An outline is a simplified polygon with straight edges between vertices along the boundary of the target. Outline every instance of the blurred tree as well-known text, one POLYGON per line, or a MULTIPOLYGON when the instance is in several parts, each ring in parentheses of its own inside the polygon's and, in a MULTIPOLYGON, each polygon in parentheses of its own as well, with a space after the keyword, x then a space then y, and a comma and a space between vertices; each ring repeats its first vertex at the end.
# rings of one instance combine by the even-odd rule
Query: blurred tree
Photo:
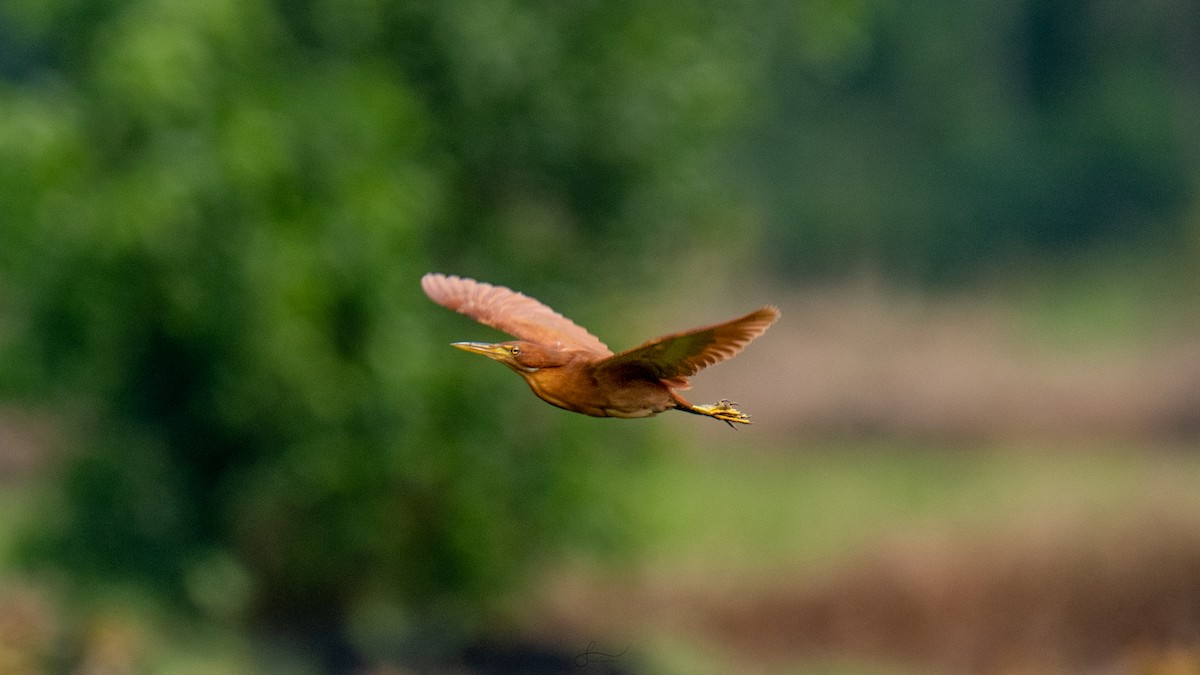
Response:
POLYGON ((1019 260, 1033 261, 1095 255, 1117 247, 1161 254, 1193 243, 1200 147, 1195 121, 1200 99, 1196 42, 1200 13, 1194 3, 1172 0, 1139 7, 1105 0, 1066 4, 1052 0, 1012 0, 982 4, 944 2, 910 3, 831 0, 797 5, 776 23, 775 38, 765 39, 776 97, 749 136, 750 175, 763 194, 776 269, 796 277, 840 274, 866 266, 909 281, 964 281, 1019 260))
POLYGON ((613 548, 624 542, 615 475, 642 451, 644 429, 524 413, 529 396, 505 397, 478 368, 444 352, 448 325, 464 326, 419 295, 419 274, 436 267, 531 289, 551 278, 614 294, 624 280, 671 270, 665 253, 720 226, 720 216, 740 206, 704 168, 711 140, 740 114, 751 73, 744 36, 715 4, 468 2, 451 3, 233 0, 12 0, 0 10, 0 281, 7 394, 37 391, 82 412, 84 442, 63 470, 62 506, 37 549, 84 580, 134 582, 219 617, 265 616, 353 642, 359 652, 393 653, 437 616, 443 644, 469 632, 482 611, 542 557, 566 547, 613 548), (363 617, 395 617, 396 632, 374 634, 363 617))

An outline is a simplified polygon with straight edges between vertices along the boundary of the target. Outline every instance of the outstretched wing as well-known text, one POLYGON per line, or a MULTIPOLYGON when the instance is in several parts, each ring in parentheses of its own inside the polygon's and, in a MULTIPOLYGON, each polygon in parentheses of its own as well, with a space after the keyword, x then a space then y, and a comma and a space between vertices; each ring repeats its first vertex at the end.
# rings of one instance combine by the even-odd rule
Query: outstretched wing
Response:
POLYGON ((631 377, 651 377, 674 382, 674 386, 681 387, 686 385, 685 378, 705 368, 735 356, 751 341, 763 333, 781 315, 775 307, 767 306, 740 318, 719 324, 656 338, 640 346, 615 355, 596 364, 594 369, 598 376, 631 377))
POLYGON ((431 273, 421 277, 421 288, 434 302, 522 340, 560 349, 574 349, 592 352, 601 358, 613 354, 606 345, 587 331, 539 301, 507 288, 456 276, 431 273))

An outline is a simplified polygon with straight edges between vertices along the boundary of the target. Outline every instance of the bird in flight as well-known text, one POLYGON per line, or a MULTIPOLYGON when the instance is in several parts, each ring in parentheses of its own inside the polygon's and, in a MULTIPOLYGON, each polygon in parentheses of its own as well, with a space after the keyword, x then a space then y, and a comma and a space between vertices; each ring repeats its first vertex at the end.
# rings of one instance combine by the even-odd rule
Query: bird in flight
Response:
POLYGON ((641 418, 673 409, 714 418, 730 424, 750 424, 750 418, 726 399, 714 405, 693 405, 678 393, 690 387, 689 378, 704 368, 733 357, 779 318, 779 310, 769 305, 734 320, 659 337, 616 355, 596 337, 541 302, 510 289, 452 275, 430 273, 421 278, 422 289, 434 302, 518 339, 499 343, 457 342, 452 346, 496 360, 520 375, 540 399, 566 410, 598 417, 641 418))

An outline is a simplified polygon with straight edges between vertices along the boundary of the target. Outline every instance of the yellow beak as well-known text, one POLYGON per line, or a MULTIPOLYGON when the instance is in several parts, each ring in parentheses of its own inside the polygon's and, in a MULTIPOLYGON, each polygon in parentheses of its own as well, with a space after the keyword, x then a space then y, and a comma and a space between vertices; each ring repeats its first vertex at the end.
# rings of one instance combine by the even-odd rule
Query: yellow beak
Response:
POLYGON ((452 346, 469 352, 486 356, 493 359, 497 359, 508 355, 508 351, 503 346, 495 344, 472 342, 455 342, 452 346))

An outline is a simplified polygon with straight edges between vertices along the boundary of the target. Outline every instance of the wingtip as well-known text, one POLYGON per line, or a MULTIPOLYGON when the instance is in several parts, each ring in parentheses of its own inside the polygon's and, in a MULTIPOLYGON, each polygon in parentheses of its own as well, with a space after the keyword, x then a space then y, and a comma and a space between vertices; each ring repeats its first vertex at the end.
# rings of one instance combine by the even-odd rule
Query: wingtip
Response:
POLYGON ((456 282, 481 283, 467 277, 463 277, 456 274, 448 274, 437 272, 427 272, 422 276, 420 281, 422 286, 433 283, 443 283, 448 282, 452 283, 456 282))
POLYGON ((772 324, 781 317, 781 312, 778 307, 771 305, 766 305, 755 311, 750 316, 761 318, 767 321, 768 325, 772 324))
POLYGON ((433 300, 439 304, 446 305, 445 299, 452 294, 452 287, 460 280, 457 276, 434 272, 430 272, 423 275, 420 280, 420 285, 426 296, 433 300))
POLYGON ((445 274, 429 272, 423 275, 420 280, 420 287, 429 295, 439 282, 445 279, 445 274))
POLYGON ((427 272, 421 277, 420 282, 421 287, 428 294, 438 289, 443 288, 448 284, 452 284, 461 281, 474 283, 473 281, 453 274, 446 274, 438 272, 427 272))

